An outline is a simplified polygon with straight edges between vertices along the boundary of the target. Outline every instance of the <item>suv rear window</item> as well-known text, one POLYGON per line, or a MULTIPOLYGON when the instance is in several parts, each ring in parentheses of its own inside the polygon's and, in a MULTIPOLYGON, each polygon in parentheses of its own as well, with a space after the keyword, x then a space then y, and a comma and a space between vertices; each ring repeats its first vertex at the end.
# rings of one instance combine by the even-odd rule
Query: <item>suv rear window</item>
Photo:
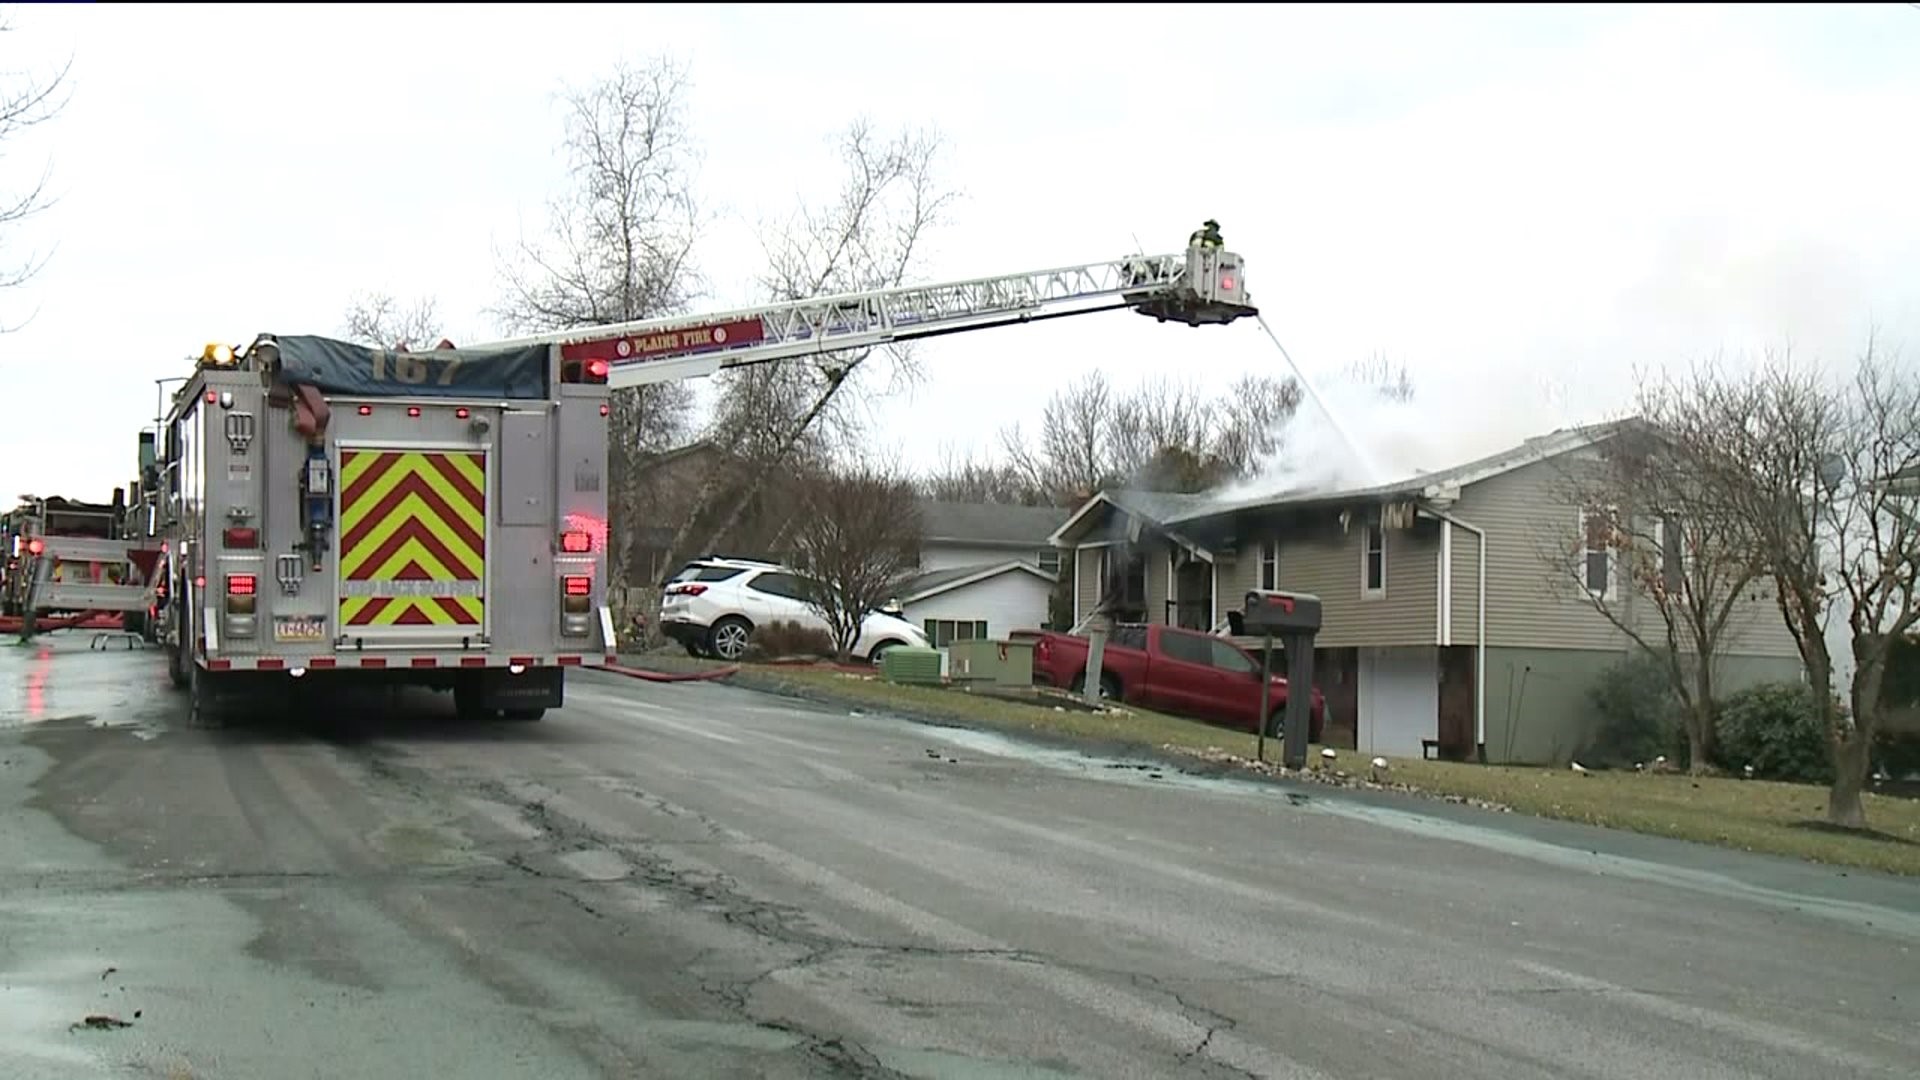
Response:
POLYGON ((671 583, 700 582, 713 582, 726 581, 745 572, 740 568, 692 564, 684 568, 673 578, 671 583))

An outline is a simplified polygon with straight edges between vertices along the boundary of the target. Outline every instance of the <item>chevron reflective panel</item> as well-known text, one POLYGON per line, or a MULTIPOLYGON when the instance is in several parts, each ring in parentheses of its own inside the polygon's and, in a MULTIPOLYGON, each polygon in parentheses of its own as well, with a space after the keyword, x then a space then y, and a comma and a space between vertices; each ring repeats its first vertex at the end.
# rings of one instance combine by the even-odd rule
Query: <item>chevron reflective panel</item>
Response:
POLYGON ((342 449, 340 471, 340 623, 348 627, 423 626, 483 626, 486 540, 486 463, 484 453, 342 449))

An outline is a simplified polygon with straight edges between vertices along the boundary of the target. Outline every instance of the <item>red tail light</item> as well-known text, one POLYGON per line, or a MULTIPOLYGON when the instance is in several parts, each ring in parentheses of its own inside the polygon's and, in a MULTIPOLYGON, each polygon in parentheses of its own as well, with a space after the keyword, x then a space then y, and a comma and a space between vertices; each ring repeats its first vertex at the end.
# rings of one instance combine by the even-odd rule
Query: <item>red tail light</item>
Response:
POLYGON ((470 410, 464 407, 460 407, 455 410, 455 418, 463 420, 470 418, 470 410))
POLYGON ((586 596, 590 594, 592 581, 590 577, 570 576, 563 578, 563 592, 569 596, 586 596))
POLYGON ((223 530, 223 545, 228 548, 243 549, 252 549, 258 547, 258 532, 255 528, 247 527, 231 527, 223 530))
POLYGON ((610 406, 604 403, 599 406, 599 412, 602 417, 607 417, 610 413, 610 406))
POLYGON ((592 549, 590 534, 580 531, 569 531, 561 534, 560 539, 560 548, 563 553, 589 553, 592 549))
POLYGON ((226 577, 227 594, 231 596, 253 596, 255 592, 256 579, 254 575, 248 574, 233 574, 226 577))
POLYGON ((370 416, 373 411, 371 405, 360 405, 357 411, 359 416, 370 416))
POLYGON ((407 415, 411 418, 419 418, 422 414, 422 410, 418 407, 407 407, 407 415))
POLYGON ((590 381, 598 381, 605 380, 608 376, 610 367, 607 361, 600 359, 589 360, 586 366, 586 373, 590 381))
POLYGON ((666 592, 670 595, 682 595, 692 597, 700 596, 707 590, 707 586, 703 584, 682 584, 670 587, 666 592))
POLYGON ((42 540, 38 538, 28 540, 27 549, 30 555, 39 556, 44 550, 44 544, 42 540))

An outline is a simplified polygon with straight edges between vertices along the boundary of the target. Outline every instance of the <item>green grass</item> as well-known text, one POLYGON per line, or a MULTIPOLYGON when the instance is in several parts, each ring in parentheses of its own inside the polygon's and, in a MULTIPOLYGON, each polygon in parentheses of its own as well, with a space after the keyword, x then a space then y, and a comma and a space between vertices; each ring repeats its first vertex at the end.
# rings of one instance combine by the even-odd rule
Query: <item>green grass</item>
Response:
MULTIPOLYGON (((1825 811, 1826 789, 1807 785, 1615 771, 1580 774, 1569 770, 1391 758, 1388 781, 1428 795, 1474 799, 1504 805, 1517 812, 1838 865, 1920 876, 1920 800, 1865 795, 1872 835, 1819 829, 1825 811)), ((1007 701, 954 689, 890 685, 874 679, 828 671, 749 665, 735 678, 746 686, 1012 733, 1128 745, 1214 759, 1226 754, 1252 762, 1254 736, 1129 707, 1123 716, 1007 701)), ((1339 751, 1338 767, 1360 774, 1367 772, 1365 758, 1351 751, 1339 751)), ((1277 760, 1278 747, 1268 741, 1267 760, 1277 760)), ((682 661, 675 668, 713 665, 682 661)))

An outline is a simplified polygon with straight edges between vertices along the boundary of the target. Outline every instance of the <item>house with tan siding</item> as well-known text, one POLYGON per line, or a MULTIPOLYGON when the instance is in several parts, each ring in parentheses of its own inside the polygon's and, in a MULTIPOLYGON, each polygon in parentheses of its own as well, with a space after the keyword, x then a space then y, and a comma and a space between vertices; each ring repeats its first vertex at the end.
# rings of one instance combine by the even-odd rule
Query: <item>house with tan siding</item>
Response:
MULTIPOLYGON (((1323 628, 1316 642, 1316 682, 1326 697, 1328 743, 1375 754, 1562 764, 1588 745, 1598 720, 1588 694, 1601 672, 1638 648, 1581 590, 1597 588, 1615 614, 1652 630, 1660 618, 1650 602, 1636 604, 1632 585, 1603 544, 1587 554, 1584 509, 1568 499, 1566 477, 1597 457, 1619 424, 1554 431, 1490 457, 1389 484, 1336 492, 1300 492, 1252 498, 1107 490, 1088 500, 1052 535, 1073 577, 1075 624, 1083 624, 1107 596, 1115 619, 1178 625, 1232 636, 1232 617, 1251 588, 1274 588, 1317 595, 1323 603, 1323 628), (1479 670, 1486 674, 1483 694, 1474 692, 1479 670)), ((1738 603, 1716 669, 1726 692, 1760 681, 1801 677, 1802 665, 1768 586, 1758 585, 1738 603)), ((1260 639, 1234 639, 1257 650, 1260 639)))

